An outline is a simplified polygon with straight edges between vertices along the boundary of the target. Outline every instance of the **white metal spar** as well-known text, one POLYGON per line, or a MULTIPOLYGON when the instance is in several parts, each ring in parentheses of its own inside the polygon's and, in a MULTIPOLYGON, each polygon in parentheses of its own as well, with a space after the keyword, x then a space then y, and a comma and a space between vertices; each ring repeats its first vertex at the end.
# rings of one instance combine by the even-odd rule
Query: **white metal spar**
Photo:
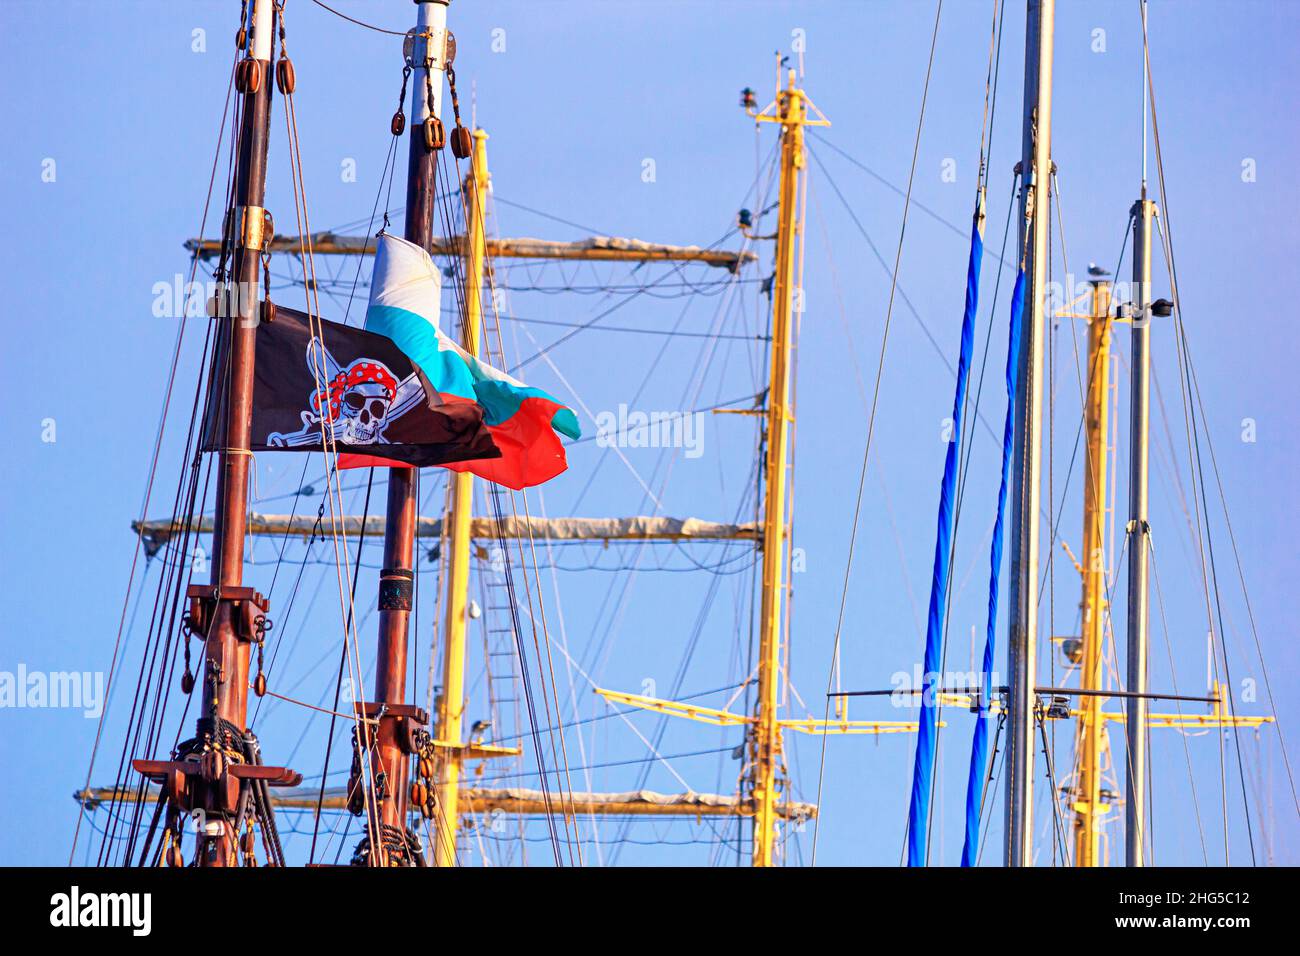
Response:
POLYGON ((1048 186, 1051 178, 1051 136, 1054 0, 1029 0, 1027 9, 1023 144, 1021 167, 1022 197, 1021 246, 1025 251, 1026 292, 1015 425, 1016 467, 1013 472, 1012 547, 1009 572, 1009 706, 1005 858, 1007 866, 1026 866, 1032 864, 1032 812, 1035 736, 1037 608, 1039 549, 1039 492, 1041 465, 1044 333, 1048 235, 1050 226, 1048 186))

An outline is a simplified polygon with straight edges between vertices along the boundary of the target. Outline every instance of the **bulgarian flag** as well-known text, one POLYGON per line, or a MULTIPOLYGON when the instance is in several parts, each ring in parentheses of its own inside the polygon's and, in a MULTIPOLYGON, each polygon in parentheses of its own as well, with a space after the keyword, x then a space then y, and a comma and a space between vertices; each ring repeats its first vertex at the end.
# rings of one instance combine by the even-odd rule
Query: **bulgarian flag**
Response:
POLYGON ((389 234, 379 235, 365 328, 390 339, 419 367, 446 404, 467 403, 481 407, 485 424, 501 456, 445 464, 446 468, 467 472, 516 490, 544 483, 568 467, 560 434, 576 440, 581 432, 575 413, 542 390, 528 386, 472 356, 439 329, 441 274, 427 251, 416 244, 389 234))

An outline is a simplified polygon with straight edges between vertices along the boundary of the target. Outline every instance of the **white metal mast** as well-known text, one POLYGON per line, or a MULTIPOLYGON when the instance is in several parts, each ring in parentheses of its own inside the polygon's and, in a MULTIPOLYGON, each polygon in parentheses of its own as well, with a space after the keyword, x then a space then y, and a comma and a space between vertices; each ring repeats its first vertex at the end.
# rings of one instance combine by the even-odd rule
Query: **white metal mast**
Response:
MULTIPOLYGON (((1148 521, 1148 460, 1151 293, 1151 236, 1156 204, 1147 198, 1147 178, 1146 133, 1148 106, 1146 39, 1146 2, 1141 7, 1143 21, 1142 100, 1142 177, 1140 198, 1132 208, 1134 236, 1131 350, 1130 419, 1130 469, 1128 542, 1127 647, 1127 690, 1138 695, 1147 693, 1148 593, 1148 559, 1150 544, 1150 529, 1148 521)), ((1125 774, 1127 786, 1125 842, 1126 865, 1134 867, 1145 866, 1144 837, 1146 797, 1148 701, 1144 696, 1134 696, 1127 701, 1125 774)))
POLYGON ((1032 802, 1036 722, 1035 697, 1039 546, 1039 491, 1041 467, 1043 368, 1048 235, 1050 224, 1048 188, 1051 175, 1051 115, 1054 21, 1054 0, 1027 0, 1023 144, 1021 164, 1021 248, 1025 250, 1026 311, 1022 334, 1015 425, 1016 464, 1012 492, 1012 543, 1009 580, 1009 698, 1005 859, 1007 866, 1027 866, 1032 864, 1032 802))

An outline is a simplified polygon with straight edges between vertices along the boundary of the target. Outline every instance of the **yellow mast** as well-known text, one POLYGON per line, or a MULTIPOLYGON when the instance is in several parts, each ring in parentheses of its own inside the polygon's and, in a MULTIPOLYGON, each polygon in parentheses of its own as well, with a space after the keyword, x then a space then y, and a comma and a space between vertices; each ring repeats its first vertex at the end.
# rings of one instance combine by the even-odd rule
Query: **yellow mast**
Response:
MULTIPOLYGON (((1087 447, 1083 534, 1083 563, 1080 569, 1083 582, 1080 688, 1084 690, 1102 690, 1102 653, 1108 606, 1106 592, 1105 529, 1108 511, 1107 491, 1109 428, 1109 379, 1112 320, 1110 316, 1111 284, 1101 280, 1093 282, 1088 345, 1088 377, 1085 420, 1087 447)), ((1101 802, 1101 779, 1105 720, 1101 713, 1103 698, 1086 694, 1080 701, 1079 735, 1081 746, 1075 804, 1075 866, 1086 867, 1100 866, 1100 815, 1109 808, 1101 802)))
MULTIPOLYGON (((1078 649, 1067 656, 1080 664, 1080 691, 1103 692, 1102 659, 1109 618, 1105 531, 1111 508, 1108 499, 1110 472, 1111 339, 1115 322, 1133 322, 1134 304, 1120 304, 1120 317, 1112 316, 1112 283, 1100 279, 1092 282, 1091 309, 1088 316, 1064 311, 1058 316, 1089 321, 1087 394, 1085 400, 1086 449, 1082 561, 1075 561, 1082 578, 1082 626, 1078 649)), ((1094 867, 1106 864, 1101 847, 1102 823, 1111 803, 1103 798, 1102 777, 1109 751, 1106 722, 1128 723, 1126 713, 1104 710, 1105 694, 1084 693, 1070 715, 1078 720, 1076 735, 1077 779, 1071 797, 1074 820, 1074 866, 1094 867)), ((1275 721, 1272 716, 1233 716, 1224 705, 1224 691, 1216 682, 1210 692, 1211 714, 1142 713, 1141 724, 1149 729, 1256 727, 1275 721)), ((1146 698, 1139 699, 1145 711, 1146 698)))
MULTIPOLYGON (((447 571, 446 616, 442 692, 437 709, 436 737, 440 745, 439 778, 435 803, 437 832, 434 858, 435 866, 454 866, 456 861, 456 841, 459 813, 459 780, 464 757, 462 719, 466 704, 464 685, 467 605, 470 563, 473 475, 468 472, 454 473, 448 523, 450 531, 447 571)), ((479 356, 481 344, 482 294, 486 247, 486 199, 490 179, 487 163, 485 130, 474 129, 471 169, 465 180, 466 208, 465 316, 461 344, 470 355, 479 356)))
POLYGON ((795 70, 789 70, 786 90, 778 91, 775 114, 755 114, 756 120, 782 123, 776 263, 773 302, 771 363, 767 401, 762 588, 757 710, 750 742, 751 771, 750 783, 754 812, 752 865, 762 867, 774 865, 777 834, 778 779, 782 755, 782 733, 778 715, 782 633, 782 596, 786 585, 784 551, 787 534, 788 437, 793 418, 789 404, 792 342, 791 322, 798 292, 795 287, 796 247, 800 242, 799 178, 806 165, 804 127, 809 121, 806 96, 795 84, 795 70))

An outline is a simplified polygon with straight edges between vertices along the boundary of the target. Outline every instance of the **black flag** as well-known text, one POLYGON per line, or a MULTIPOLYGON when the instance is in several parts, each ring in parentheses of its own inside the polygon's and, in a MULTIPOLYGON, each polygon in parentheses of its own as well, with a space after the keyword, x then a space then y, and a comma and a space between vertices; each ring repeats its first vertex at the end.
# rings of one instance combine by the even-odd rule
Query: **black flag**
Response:
MULTIPOLYGON (((323 320, 311 320, 305 313, 277 306, 274 321, 260 323, 257 329, 251 451, 323 451, 323 429, 328 430, 339 455, 339 467, 392 464, 426 466, 501 456, 484 422, 482 409, 475 403, 444 401, 421 370, 387 336, 323 320)), ((218 450, 209 427, 204 450, 218 450)))

